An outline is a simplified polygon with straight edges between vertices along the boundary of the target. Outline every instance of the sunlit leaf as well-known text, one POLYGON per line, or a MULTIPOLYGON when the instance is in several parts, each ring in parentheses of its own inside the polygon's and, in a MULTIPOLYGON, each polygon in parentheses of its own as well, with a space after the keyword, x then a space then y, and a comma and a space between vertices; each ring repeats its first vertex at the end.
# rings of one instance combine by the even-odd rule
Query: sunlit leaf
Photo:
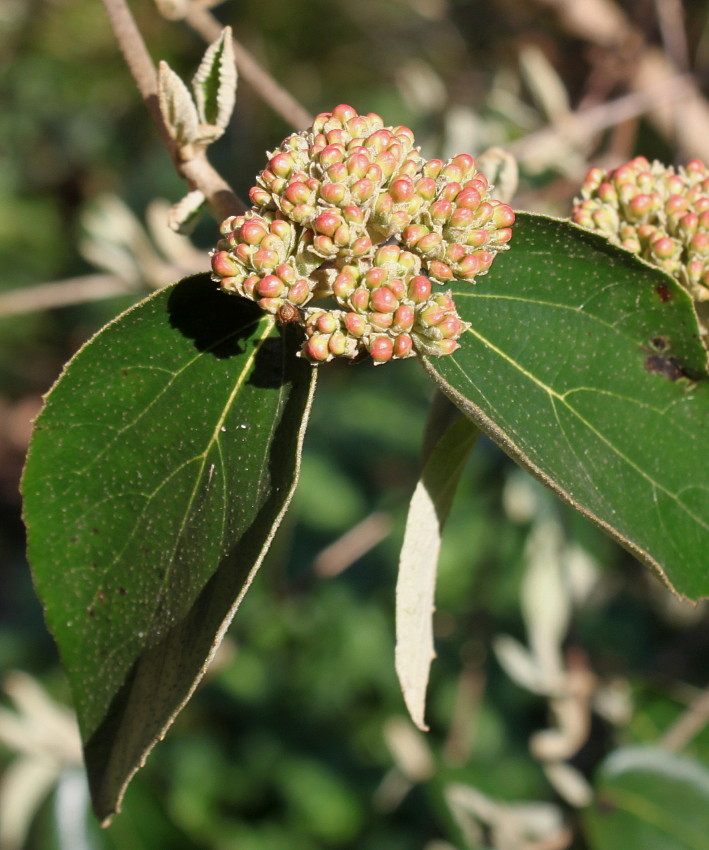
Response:
POLYGON ((316 370, 295 356, 296 340, 279 336, 272 319, 247 301, 221 293, 205 274, 162 290, 113 321, 77 354, 51 392, 36 425, 23 481, 30 556, 36 587, 72 686, 95 807, 101 818, 113 813, 130 777, 191 694, 262 559, 292 494, 316 370))
POLYGON ((475 285, 458 282, 453 288, 460 314, 473 324, 455 355, 427 360, 426 367, 443 391, 512 456, 666 579, 679 593, 694 598, 709 594, 709 465, 706 460, 709 429, 709 387, 704 350, 689 297, 671 278, 604 240, 564 221, 520 214, 510 250, 498 256, 490 272, 475 285))

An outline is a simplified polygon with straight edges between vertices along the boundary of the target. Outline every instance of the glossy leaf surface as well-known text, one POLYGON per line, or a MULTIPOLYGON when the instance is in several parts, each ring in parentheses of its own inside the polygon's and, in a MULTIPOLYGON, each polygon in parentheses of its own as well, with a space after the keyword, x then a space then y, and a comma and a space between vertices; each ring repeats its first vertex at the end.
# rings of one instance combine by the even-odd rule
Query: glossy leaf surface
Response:
POLYGON ((271 319, 247 301, 220 293, 204 274, 158 292, 108 325, 75 356, 49 395, 36 425, 23 481, 30 559, 37 589, 71 683, 97 813, 103 818, 114 812, 126 783, 192 692, 260 562, 290 498, 296 479, 302 438, 314 384, 314 369, 295 356, 297 340, 280 336, 271 319))
POLYGON ((592 850, 626 850, 631 847, 646 850, 705 850, 709 836, 709 772, 698 762, 657 749, 636 747, 615 751, 601 766, 596 779, 596 797, 594 803, 585 813, 584 822, 587 839, 592 850))
POLYGON ((490 272, 473 285, 459 282, 452 288, 460 314, 473 324, 455 355, 427 360, 426 367, 443 391, 513 457, 648 564, 654 567, 679 593, 694 598, 709 595, 709 464, 706 459, 709 430, 709 383, 706 370, 706 357, 689 297, 671 278, 604 240, 566 222, 524 214, 519 216, 510 250, 499 255, 490 272))

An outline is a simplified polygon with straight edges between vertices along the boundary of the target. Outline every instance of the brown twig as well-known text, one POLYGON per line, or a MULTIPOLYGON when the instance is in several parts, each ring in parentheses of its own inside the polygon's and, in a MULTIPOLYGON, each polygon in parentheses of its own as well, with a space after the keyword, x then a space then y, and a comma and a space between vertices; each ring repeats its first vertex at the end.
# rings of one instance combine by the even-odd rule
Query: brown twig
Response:
POLYGON ((90 274, 87 275, 0 293, 0 318, 15 315, 94 301, 131 294, 138 290, 136 286, 113 275, 90 274))
POLYGON ((667 730, 664 735, 661 742, 663 748, 673 752, 681 749, 689 743, 709 722, 709 687, 698 695, 689 706, 667 730))
POLYGON ((175 143, 171 138, 161 115, 158 101, 157 72, 125 0, 103 0, 115 36, 137 86, 159 130, 177 171, 188 183, 191 189, 200 189, 219 220, 242 212, 247 208, 231 188, 210 164, 204 151, 198 151, 192 159, 182 159, 175 143))
MULTIPOLYGON (((626 65, 627 86, 636 93, 649 93, 677 78, 681 70, 664 51, 645 43, 642 34, 631 23, 624 11, 611 0, 535 0, 538 4, 552 9, 569 32, 607 51, 609 57, 621 55, 628 45, 635 44, 633 60, 626 65)), ((709 159, 709 104, 703 96, 695 79, 688 75, 683 75, 684 85, 676 100, 663 99, 648 110, 648 117, 662 133, 676 142, 683 156, 689 155, 709 159)))
POLYGON ((382 512, 376 512, 371 514, 323 550, 316 558, 313 567, 315 574, 322 578, 330 578, 339 574, 381 542, 391 532, 391 521, 388 515, 382 512))
POLYGON ((560 137, 565 138, 572 142, 584 142, 592 135, 653 110, 666 101, 679 102, 691 95, 689 78, 684 74, 660 82, 656 87, 637 91, 608 102, 572 113, 559 126, 547 127, 523 137, 507 146, 508 151, 520 159, 548 150, 550 142, 560 137))
MULTIPOLYGON (((248 82, 269 106, 296 130, 304 130, 313 123, 312 117, 291 94, 278 84, 268 72, 262 68, 246 48, 235 39, 233 42, 236 67, 241 77, 248 82)), ((187 4, 184 16, 185 21, 208 42, 214 41, 220 34, 222 27, 213 14, 203 6, 192 2, 187 4)))

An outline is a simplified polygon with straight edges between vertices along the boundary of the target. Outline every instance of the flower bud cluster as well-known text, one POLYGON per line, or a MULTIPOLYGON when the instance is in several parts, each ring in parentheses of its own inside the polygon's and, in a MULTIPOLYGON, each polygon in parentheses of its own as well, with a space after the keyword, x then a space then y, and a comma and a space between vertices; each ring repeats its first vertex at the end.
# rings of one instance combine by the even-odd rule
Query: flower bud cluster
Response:
POLYGON ((589 171, 581 191, 581 198, 575 200, 572 217, 576 223, 599 232, 611 240, 646 259, 672 275, 685 287, 695 301, 709 301, 709 173, 701 161, 694 160, 676 170, 656 161, 651 163, 643 157, 638 157, 609 173, 595 167, 589 171))
POLYGON ((311 299, 314 283, 309 278, 298 274, 295 259, 295 251, 299 236, 296 226, 286 220, 249 211, 244 215, 227 218, 220 227, 222 238, 211 258, 214 277, 219 280, 221 288, 228 292, 256 301, 263 310, 274 314, 287 303, 300 307, 311 299))
POLYGON ((487 271, 497 252, 508 247, 514 215, 510 207, 490 197, 490 187, 470 156, 462 154, 447 161, 424 159, 414 144, 413 132, 404 126, 386 127, 377 114, 359 115, 351 106, 340 105, 331 113, 318 114, 311 129, 291 135, 273 152, 249 194, 253 207, 247 214, 225 220, 221 227, 222 238, 212 256, 213 275, 223 289, 256 301, 263 309, 282 317, 284 307, 300 316, 307 337, 301 354, 315 364, 338 357, 355 358, 368 353, 376 363, 423 354, 452 354, 468 325, 459 318, 450 293, 432 292, 432 284, 444 284, 456 279, 470 281, 487 271), (311 299, 333 296, 338 308, 304 307, 311 299))
POLYGON ((366 352, 378 363, 407 358, 419 353, 438 356, 453 353, 459 346, 457 339, 470 326, 459 317, 450 293, 432 293, 431 279, 421 273, 421 258, 393 244, 385 244, 376 250, 370 262, 359 262, 331 270, 328 291, 335 299, 341 309, 328 313, 315 309, 307 310, 306 329, 307 341, 303 354, 309 359, 320 362, 339 356, 354 358, 366 352))

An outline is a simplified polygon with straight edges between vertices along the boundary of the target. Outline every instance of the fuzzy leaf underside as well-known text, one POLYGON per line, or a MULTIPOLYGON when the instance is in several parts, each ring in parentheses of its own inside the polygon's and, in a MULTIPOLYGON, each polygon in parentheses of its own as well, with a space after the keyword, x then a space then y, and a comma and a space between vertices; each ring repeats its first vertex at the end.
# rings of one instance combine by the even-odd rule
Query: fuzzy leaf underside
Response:
POLYGON ((456 281, 452 289, 461 316, 473 324, 453 356, 427 359, 424 366, 442 391, 519 462, 654 569, 680 594, 695 599, 709 594, 709 386, 705 351, 689 296, 669 276, 597 236, 567 222, 536 215, 519 214, 510 249, 498 256, 490 271, 474 285, 456 281))
POLYGON ((73 689, 95 810, 104 819, 117 810, 125 785, 190 696, 263 557, 294 489, 305 425, 314 386, 315 369, 295 356, 297 341, 288 334, 282 339, 272 320, 251 303, 218 291, 207 275, 195 276, 158 292, 117 318, 93 338, 71 361, 49 395, 36 425, 23 479, 29 555, 36 588, 73 689))
POLYGON ((480 432, 472 422, 458 413, 441 435, 426 460, 410 503, 400 558, 396 590, 396 640, 395 661, 397 674, 408 711, 415 725, 422 730, 429 729, 424 720, 425 699, 431 663, 435 655, 433 621, 436 577, 443 529, 463 470, 480 432))

